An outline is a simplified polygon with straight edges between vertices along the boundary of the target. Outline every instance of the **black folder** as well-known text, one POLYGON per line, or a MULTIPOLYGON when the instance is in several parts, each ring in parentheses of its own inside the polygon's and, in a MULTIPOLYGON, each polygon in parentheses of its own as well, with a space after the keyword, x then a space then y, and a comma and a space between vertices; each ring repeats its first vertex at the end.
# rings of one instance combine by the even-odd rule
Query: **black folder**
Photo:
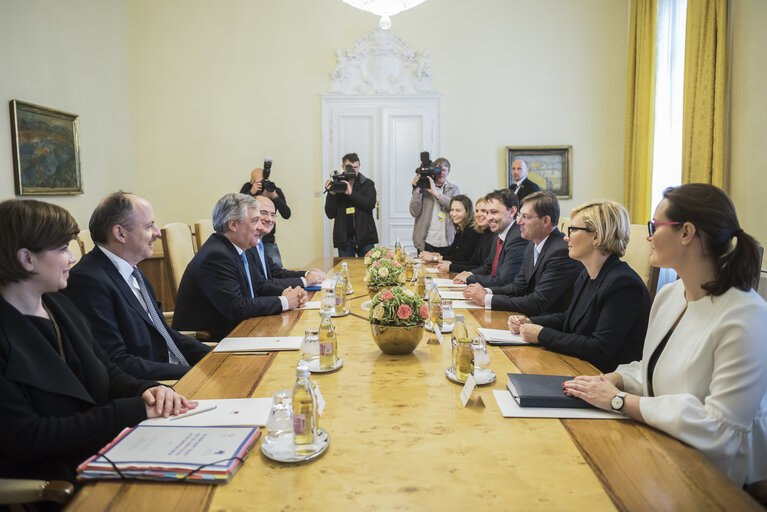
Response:
POLYGON ((574 408, 593 408, 593 406, 580 399, 566 395, 563 391, 562 383, 575 378, 571 376, 543 375, 539 374, 524 374, 508 373, 507 387, 518 404, 522 407, 574 408))

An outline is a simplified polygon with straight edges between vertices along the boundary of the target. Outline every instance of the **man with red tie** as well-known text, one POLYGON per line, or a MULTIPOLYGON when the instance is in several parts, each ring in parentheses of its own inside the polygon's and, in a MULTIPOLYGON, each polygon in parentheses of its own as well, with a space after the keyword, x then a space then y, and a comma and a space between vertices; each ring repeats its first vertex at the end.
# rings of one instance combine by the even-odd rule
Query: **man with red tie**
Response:
POLYGON ((515 220, 519 204, 518 198, 507 189, 502 189, 491 192, 485 197, 488 223, 489 228, 497 236, 488 256, 483 265, 474 269, 459 273, 453 280, 457 283, 477 283, 483 287, 502 286, 511 283, 521 268, 525 251, 529 241, 521 237, 520 230, 515 220))

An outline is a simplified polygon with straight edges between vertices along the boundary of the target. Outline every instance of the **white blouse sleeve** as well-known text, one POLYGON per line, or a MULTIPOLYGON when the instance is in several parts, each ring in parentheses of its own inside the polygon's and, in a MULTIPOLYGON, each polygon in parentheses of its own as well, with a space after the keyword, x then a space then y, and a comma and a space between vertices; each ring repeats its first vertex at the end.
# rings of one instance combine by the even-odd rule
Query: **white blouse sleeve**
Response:
POLYGON ((642 372, 642 361, 634 361, 627 364, 622 364, 617 367, 615 372, 622 376, 623 382, 623 390, 631 394, 642 396, 644 392, 642 372))
POLYGON ((713 361, 713 371, 707 395, 702 402, 693 394, 683 393, 640 398, 640 411, 646 422, 695 447, 704 453, 732 478, 731 472, 733 463, 744 440, 750 431, 767 386, 767 349, 763 335, 767 330, 767 315, 763 304, 751 302, 732 309, 721 323, 713 329, 710 335, 713 361))

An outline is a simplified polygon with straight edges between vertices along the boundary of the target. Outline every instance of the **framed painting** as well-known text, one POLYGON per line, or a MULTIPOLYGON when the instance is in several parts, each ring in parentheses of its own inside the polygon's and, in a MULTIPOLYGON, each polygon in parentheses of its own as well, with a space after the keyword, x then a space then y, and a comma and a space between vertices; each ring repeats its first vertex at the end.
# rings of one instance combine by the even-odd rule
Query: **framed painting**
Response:
POLYGON ((79 147, 79 116, 72 114, 12 99, 9 106, 10 112, 15 188, 17 195, 60 195, 83 194, 81 174, 79 147))
POLYGON ((572 199, 572 146, 507 146, 507 186, 513 182, 511 174, 512 161, 523 160, 528 164, 529 171, 528 178, 540 186, 542 190, 549 190, 553 192, 561 199, 572 199))

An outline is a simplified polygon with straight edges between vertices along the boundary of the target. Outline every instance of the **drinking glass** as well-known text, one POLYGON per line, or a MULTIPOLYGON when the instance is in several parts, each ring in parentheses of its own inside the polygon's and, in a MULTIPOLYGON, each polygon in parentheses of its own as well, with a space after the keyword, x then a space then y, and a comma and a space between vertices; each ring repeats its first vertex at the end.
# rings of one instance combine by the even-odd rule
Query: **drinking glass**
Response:
POLYGON ((319 354, 319 333, 318 329, 307 329, 303 338, 301 359, 308 364, 311 368, 313 364, 318 366, 319 354))

